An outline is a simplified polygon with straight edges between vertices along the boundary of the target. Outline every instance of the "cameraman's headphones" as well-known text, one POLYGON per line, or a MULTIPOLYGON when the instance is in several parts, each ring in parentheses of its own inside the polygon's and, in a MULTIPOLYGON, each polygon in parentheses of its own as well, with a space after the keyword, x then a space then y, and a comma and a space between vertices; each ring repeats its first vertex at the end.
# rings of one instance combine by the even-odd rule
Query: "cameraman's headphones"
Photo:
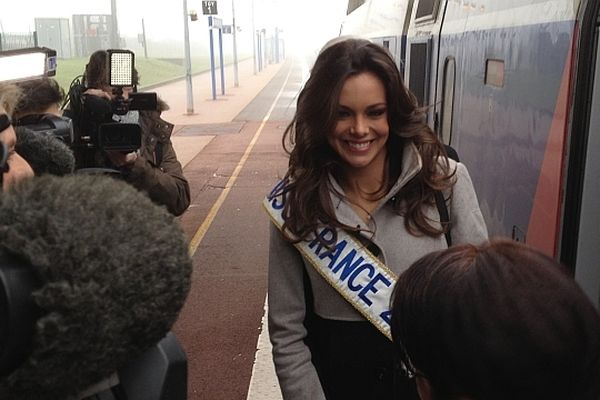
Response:
POLYGON ((9 166, 7 162, 8 154, 8 150, 5 143, 4 142, 0 142, 0 182, 2 182, 2 174, 8 172, 9 168, 9 166))
POLYGON ((8 375, 22 363, 30 353, 35 324, 40 315, 40 310, 33 300, 32 292, 40 286, 33 269, 31 265, 22 259, 10 254, 5 251, 0 250, 0 378, 8 375))

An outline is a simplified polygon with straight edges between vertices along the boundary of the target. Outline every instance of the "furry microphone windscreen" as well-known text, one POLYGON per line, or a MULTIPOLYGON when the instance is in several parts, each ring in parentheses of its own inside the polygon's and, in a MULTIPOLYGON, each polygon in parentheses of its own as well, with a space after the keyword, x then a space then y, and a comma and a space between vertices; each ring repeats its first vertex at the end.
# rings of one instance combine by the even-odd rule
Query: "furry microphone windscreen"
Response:
POLYGON ((24 158, 31 166, 36 176, 46 173, 60 176, 72 173, 75 167, 75 159, 73 153, 69 147, 57 138, 43 133, 38 133, 23 126, 16 126, 15 130, 17 137, 17 143, 15 147, 16 152, 24 158))
POLYGON ((12 253, 29 262, 43 283, 33 294, 34 300, 43 313, 36 323, 31 353, 19 367, 7 376, 0 378, 0 399, 67 399, 108 376, 130 360, 162 339, 174 324, 190 288, 192 266, 183 232, 174 217, 127 183, 104 176, 72 175, 61 177, 47 175, 20 183, 0 196, 0 250, 12 253))

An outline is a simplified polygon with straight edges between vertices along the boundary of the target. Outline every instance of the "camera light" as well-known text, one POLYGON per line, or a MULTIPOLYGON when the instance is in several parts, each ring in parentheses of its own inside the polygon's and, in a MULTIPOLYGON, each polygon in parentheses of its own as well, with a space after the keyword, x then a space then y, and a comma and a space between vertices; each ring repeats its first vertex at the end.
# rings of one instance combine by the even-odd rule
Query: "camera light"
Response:
POLYGON ((0 52, 0 82, 9 81, 16 81, 23 80, 45 76, 51 76, 55 75, 56 69, 56 51, 50 49, 38 47, 0 52))
POLYGON ((128 50, 108 50, 109 62, 109 85, 115 87, 122 87, 133 86, 134 53, 128 50))

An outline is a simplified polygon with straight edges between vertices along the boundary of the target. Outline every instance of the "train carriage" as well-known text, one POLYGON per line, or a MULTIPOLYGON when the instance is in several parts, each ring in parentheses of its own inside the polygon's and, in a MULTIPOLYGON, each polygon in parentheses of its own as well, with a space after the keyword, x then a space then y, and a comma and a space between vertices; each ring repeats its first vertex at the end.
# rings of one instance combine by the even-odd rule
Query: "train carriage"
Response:
POLYGON ((372 0, 364 2, 350 13, 341 30, 342 34, 360 34, 380 43, 394 35, 397 46, 389 47, 403 69, 406 82, 421 104, 428 107, 428 121, 444 142, 453 146, 469 168, 490 234, 508 236, 536 247, 564 262, 596 305, 600 305, 600 187, 600 157, 594 154, 594 149, 600 149, 600 100, 597 75, 599 0, 434 0, 392 1, 372 0), (384 14, 393 26, 382 29, 383 22, 373 23, 372 15, 384 14))

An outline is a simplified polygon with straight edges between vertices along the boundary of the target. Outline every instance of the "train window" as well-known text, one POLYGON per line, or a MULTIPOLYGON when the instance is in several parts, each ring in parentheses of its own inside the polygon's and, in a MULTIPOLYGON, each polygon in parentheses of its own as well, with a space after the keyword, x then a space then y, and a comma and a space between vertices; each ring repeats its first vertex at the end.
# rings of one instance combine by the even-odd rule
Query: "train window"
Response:
POLYGON ((428 100, 427 95, 428 88, 429 54, 429 49, 430 47, 428 42, 423 42, 419 43, 411 43, 410 48, 409 71, 409 88, 411 91, 417 98, 419 106, 425 105, 428 100))
POLYGON ((383 47, 389 50, 390 46, 390 41, 388 40, 383 40, 383 47))
POLYGON ((498 87, 504 87, 504 60, 499 60, 489 59, 486 61, 485 84, 488 85, 498 87))
POLYGON ((440 1, 438 0, 421 0, 418 4, 415 17, 415 22, 422 22, 434 20, 436 19, 440 1))
POLYGON ((443 143, 451 145, 452 126, 453 108, 454 104, 455 84, 456 70, 454 58, 448 58, 445 63, 444 70, 442 94, 443 101, 441 111, 442 112, 441 119, 440 133, 443 143))

